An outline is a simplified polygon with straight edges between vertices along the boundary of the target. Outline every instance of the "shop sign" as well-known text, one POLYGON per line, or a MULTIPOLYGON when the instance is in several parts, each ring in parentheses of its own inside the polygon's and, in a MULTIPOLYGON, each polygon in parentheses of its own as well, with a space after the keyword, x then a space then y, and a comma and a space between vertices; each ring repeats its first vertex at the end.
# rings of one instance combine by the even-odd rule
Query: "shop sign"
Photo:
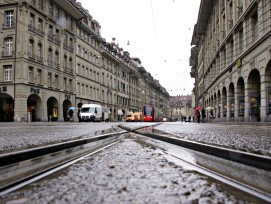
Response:
POLYGON ((71 95, 69 94, 65 94, 65 98, 67 99, 71 99, 71 95))
POLYGON ((240 58, 236 61, 236 65, 238 69, 239 68, 242 66, 242 62, 240 58))
POLYGON ((39 88, 35 88, 31 87, 30 90, 31 93, 38 94, 40 93, 40 89, 39 88))
POLYGON ((16 94, 15 97, 18 98, 26 98, 28 96, 21 94, 16 94))
POLYGON ((7 87, 5 86, 1 87, 0 88, 0 93, 3 92, 7 92, 7 87))

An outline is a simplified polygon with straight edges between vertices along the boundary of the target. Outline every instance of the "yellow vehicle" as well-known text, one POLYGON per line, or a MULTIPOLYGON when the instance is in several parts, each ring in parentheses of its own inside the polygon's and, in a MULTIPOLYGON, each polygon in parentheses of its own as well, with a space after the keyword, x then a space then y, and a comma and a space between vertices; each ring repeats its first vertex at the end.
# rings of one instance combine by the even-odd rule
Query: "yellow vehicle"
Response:
POLYGON ((126 122, 133 122, 134 120, 134 113, 130 112, 126 115, 126 122))
POLYGON ((143 118, 142 116, 142 112, 135 112, 134 115, 134 121, 137 122, 142 122, 143 118))

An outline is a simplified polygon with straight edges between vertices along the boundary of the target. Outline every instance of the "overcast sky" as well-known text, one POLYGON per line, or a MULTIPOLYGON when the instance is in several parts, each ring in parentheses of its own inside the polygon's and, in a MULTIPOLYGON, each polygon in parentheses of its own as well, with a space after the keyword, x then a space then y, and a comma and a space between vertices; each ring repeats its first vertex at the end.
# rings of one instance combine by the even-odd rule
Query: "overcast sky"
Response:
POLYGON ((155 79, 159 80, 160 84, 165 88, 171 96, 177 95, 190 94, 193 88, 194 80, 190 76, 191 67, 189 65, 189 61, 193 28, 197 21, 200 0, 76 0, 82 3, 83 7, 88 10, 91 16, 101 24, 101 35, 109 43, 114 36, 120 47, 129 52, 131 57, 138 57, 141 61, 144 67, 155 79), (128 40, 130 45, 127 46, 128 40))

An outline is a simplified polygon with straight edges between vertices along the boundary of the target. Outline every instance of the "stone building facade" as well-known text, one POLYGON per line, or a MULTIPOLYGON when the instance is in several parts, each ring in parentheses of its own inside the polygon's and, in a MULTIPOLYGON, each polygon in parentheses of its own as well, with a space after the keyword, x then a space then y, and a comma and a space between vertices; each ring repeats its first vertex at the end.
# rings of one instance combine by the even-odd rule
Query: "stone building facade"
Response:
POLYGON ((170 100, 169 104, 170 108, 169 110, 170 112, 169 114, 171 119, 174 120, 181 120, 187 117, 193 117, 194 115, 194 111, 192 108, 192 95, 178 95, 176 96, 170 96, 170 100))
POLYGON ((67 111, 70 107, 74 107, 76 112, 80 111, 81 106, 86 103, 96 103, 110 108, 110 121, 117 121, 120 115, 132 109, 141 110, 143 104, 150 101, 146 99, 153 98, 150 102, 167 109, 169 95, 162 86, 153 79, 146 80, 139 58, 130 58, 128 51, 124 51, 113 41, 107 42, 102 38, 100 25, 81 4, 73 0, 27 0, 15 1, 15 0, 0 2, 0 9, 2 17, 0 21, 1 31, 0 35, 2 40, 1 44, 0 69, 0 121, 68 121, 67 111), (150 86, 152 93, 142 92, 150 86), (142 100, 143 93, 146 100, 142 100))
POLYGON ((201 0, 197 23, 194 28, 191 45, 192 44, 190 61, 191 69, 191 77, 195 79, 194 93, 196 102, 195 106, 211 107, 216 121, 271 121, 271 4, 270 0, 201 0))

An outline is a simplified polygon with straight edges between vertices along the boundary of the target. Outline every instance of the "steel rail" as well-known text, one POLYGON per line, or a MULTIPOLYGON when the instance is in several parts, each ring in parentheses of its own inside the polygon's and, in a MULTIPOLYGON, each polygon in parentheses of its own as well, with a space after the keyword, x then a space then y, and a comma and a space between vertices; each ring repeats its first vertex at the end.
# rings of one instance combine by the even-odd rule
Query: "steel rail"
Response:
POLYGON ((172 144, 190 149, 218 157, 225 159, 243 164, 261 169, 268 171, 271 171, 271 158, 267 156, 252 153, 221 147, 212 145, 193 141, 189 140, 186 140, 171 136, 165 133, 163 134, 163 131, 158 131, 162 133, 162 134, 159 134, 153 133, 153 130, 148 131, 140 129, 135 129, 137 130, 129 130, 136 133, 142 135, 158 140, 166 142, 172 144))
POLYGON ((99 135, 88 138, 79 139, 75 139, 68 141, 62 142, 55 144, 47 144, 47 145, 20 151, 16 151, 9 153, 0 155, 0 192, 17 184, 40 173, 59 165, 65 163, 88 153, 91 151, 94 151, 107 145, 120 140, 128 131, 122 130, 117 132, 99 135), (12 174, 9 173, 12 171, 12 174))
POLYGON ((269 203, 271 203, 271 195, 259 189, 253 187, 244 183, 231 178, 221 174, 217 172, 193 163, 191 162, 190 162, 183 157, 167 151, 166 153, 175 158, 180 160, 180 163, 185 163, 185 166, 189 165, 191 167, 188 167, 196 171, 209 177, 211 177, 221 182, 231 186, 240 190, 256 197, 269 203))
POLYGON ((101 148, 90 153, 88 153, 79 157, 66 162, 59 165, 53 167, 37 174, 29 177, 25 178, 19 182, 16 183, 5 188, 4 190, 0 191, 0 196, 10 193, 21 188, 30 184, 34 182, 50 175, 67 167, 90 156, 95 154, 105 149, 118 143, 120 141, 118 141, 110 144, 101 148))
MULTIPOLYGON (((165 135, 161 134, 155 134, 153 129, 149 126, 147 127, 137 128, 133 130, 129 128, 130 132, 132 132, 138 136, 137 139, 141 136, 142 137, 150 138, 151 140, 164 142, 167 144, 176 146, 179 148, 183 148, 201 154, 209 155, 213 158, 215 157, 220 160, 229 160, 230 162, 239 163, 250 168, 255 169, 266 171, 267 175, 267 179, 270 178, 271 164, 271 158, 266 156, 254 154, 253 153, 243 152, 222 147, 205 144, 188 140, 184 140, 179 138, 173 137, 165 133, 165 135)), ((262 188, 258 188, 252 185, 246 181, 241 179, 239 181, 237 178, 231 177, 220 172, 216 170, 212 170, 196 163, 191 162, 180 153, 168 150, 164 150, 167 154, 171 156, 180 160, 181 165, 189 166, 196 171, 205 175, 211 177, 215 179, 249 194, 266 202, 271 203, 271 195, 270 190, 271 186, 268 183, 268 190, 262 188)), ((159 147, 157 143, 153 143, 152 146, 159 147)), ((149 143, 144 140, 144 145, 149 143)), ((159 131, 160 133, 164 133, 163 131, 159 131)), ((163 145, 159 148, 163 149, 163 145)))
POLYGON ((59 151, 78 146, 105 139, 114 136, 120 135, 128 131, 123 131, 111 133, 103 134, 96 136, 95 136, 88 138, 75 139, 63 142, 61 142, 54 144, 43 145, 43 146, 32 148, 25 150, 16 151, 9 153, 0 154, 0 167, 30 159, 41 156, 53 153, 59 151))

